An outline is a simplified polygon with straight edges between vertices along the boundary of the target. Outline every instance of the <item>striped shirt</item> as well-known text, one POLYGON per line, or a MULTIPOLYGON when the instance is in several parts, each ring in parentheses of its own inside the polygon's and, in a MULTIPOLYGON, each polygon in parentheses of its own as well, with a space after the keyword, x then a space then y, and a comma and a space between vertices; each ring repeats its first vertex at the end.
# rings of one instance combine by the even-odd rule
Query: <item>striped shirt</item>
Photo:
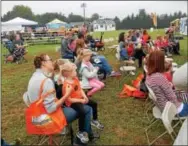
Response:
POLYGON ((146 83, 153 91, 156 96, 157 100, 156 99, 156 104, 160 109, 162 112, 167 102, 168 101, 169 101, 175 104, 178 109, 182 103, 178 101, 177 97, 176 96, 176 95, 172 89, 172 88, 169 81, 166 78, 162 73, 155 73, 151 75, 146 77, 146 83))

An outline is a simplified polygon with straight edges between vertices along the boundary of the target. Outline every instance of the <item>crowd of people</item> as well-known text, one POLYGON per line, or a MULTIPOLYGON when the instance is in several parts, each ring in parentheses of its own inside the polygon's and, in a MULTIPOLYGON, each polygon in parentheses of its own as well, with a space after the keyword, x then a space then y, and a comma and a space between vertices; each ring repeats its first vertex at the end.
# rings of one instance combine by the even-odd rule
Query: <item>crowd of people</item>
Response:
MULTIPOLYGON (((105 85, 98 77, 98 72, 101 68, 106 71, 109 76, 113 75, 114 72, 106 59, 103 55, 98 55, 90 50, 90 45, 86 39, 85 34, 79 33, 77 37, 70 33, 69 33, 62 39, 61 50, 61 58, 54 61, 46 54, 42 54, 34 58, 34 65, 36 70, 33 74, 29 82, 27 90, 24 95, 24 101, 29 108, 40 99, 39 94, 42 89, 42 95, 46 95, 42 102, 46 112, 42 114, 50 115, 61 108, 66 121, 62 130, 66 130, 65 126, 78 118, 78 123, 79 130, 76 134, 76 137, 84 144, 93 139, 99 137, 99 134, 93 132, 91 125, 101 130, 105 127, 99 120, 98 111, 98 103, 91 99, 93 95, 105 87, 105 85), (102 62, 102 66, 94 66, 92 62, 92 57, 102 62), (87 93, 84 89, 88 89, 87 93)), ((173 40, 171 33, 166 34, 162 40, 159 35, 154 42, 145 29, 144 31, 138 30, 131 30, 126 33, 122 32, 119 36, 119 44, 121 60, 133 60, 138 59, 138 64, 140 68, 144 67, 142 62, 144 58, 145 83, 151 88, 157 97, 156 105, 162 112, 168 100, 176 105, 179 116, 188 116, 188 104, 178 99, 183 99, 182 97, 188 96, 188 92, 183 89, 176 87, 176 83, 180 85, 177 75, 173 77, 172 68, 172 62, 165 61, 165 55, 169 55, 169 53, 179 54, 180 49, 179 42, 173 40), (161 40, 163 44, 161 47, 161 40)))
POLYGON ((118 43, 119 41, 120 55, 120 59, 123 60, 133 60, 138 59, 139 68, 143 67, 142 66, 142 61, 146 54, 154 50, 160 50, 164 51, 166 56, 172 56, 172 52, 173 53, 177 55, 180 55, 179 50, 180 52, 180 48, 179 41, 175 39, 173 34, 173 30, 172 29, 166 33, 167 34, 163 36, 159 35, 157 36, 156 40, 152 40, 151 36, 148 34, 147 30, 131 30, 127 32, 129 33, 123 33, 125 32, 120 33, 118 43))

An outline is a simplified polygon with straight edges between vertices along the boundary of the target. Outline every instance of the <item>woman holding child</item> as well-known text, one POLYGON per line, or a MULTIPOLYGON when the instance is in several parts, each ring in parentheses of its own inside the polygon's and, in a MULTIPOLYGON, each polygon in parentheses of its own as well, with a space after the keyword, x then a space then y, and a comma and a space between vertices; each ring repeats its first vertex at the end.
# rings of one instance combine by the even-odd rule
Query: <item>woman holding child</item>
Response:
MULTIPOLYGON (((43 82, 42 95, 48 93, 48 95, 44 98, 42 102, 46 112, 49 114, 55 113, 59 108, 62 108, 63 113, 66 119, 67 123, 71 123, 74 120, 79 116, 78 112, 72 108, 63 106, 63 105, 67 98, 68 98, 66 94, 58 100, 54 92, 55 92, 54 82, 53 82, 52 78, 54 70, 54 65, 53 67, 52 59, 46 54, 41 54, 40 56, 36 56, 34 60, 34 65, 36 70, 33 74, 29 82, 27 92, 25 93, 23 98, 25 103, 29 108, 32 103, 33 103, 39 100, 39 90, 40 92, 41 85, 43 82)), ((77 133, 77 138, 79 138, 82 143, 86 143, 88 142, 88 138, 87 134, 88 134, 90 139, 91 139, 95 136, 97 136, 92 133, 90 122, 91 124, 91 112, 92 110, 90 106, 84 104, 83 106, 84 116, 84 121, 85 121, 83 126, 84 130, 87 133, 77 133)), ((81 121, 78 122, 81 123, 81 121)))

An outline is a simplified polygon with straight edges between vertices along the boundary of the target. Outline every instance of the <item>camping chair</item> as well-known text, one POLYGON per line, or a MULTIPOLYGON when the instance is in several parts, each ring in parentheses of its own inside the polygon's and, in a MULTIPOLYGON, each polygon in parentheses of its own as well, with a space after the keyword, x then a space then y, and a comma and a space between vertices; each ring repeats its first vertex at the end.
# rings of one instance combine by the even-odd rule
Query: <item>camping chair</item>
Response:
POLYGON ((40 135, 38 136, 38 140, 37 140, 35 144, 35 142, 30 145, 34 145, 55 145, 59 146, 58 145, 66 144, 64 143, 68 141, 68 139, 66 139, 68 134, 70 134, 71 140, 71 145, 73 145, 74 136, 73 135, 73 131, 72 124, 69 124, 68 127, 64 127, 66 128, 65 133, 63 130, 63 133, 55 135, 40 135), (68 128, 68 132, 67 130, 68 128))
POLYGON ((177 110, 174 104, 170 102, 167 102, 164 109, 162 113, 161 112, 159 108, 157 106, 153 107, 153 114, 154 118, 151 122, 151 123, 145 130, 146 138, 147 136, 148 145, 152 145, 155 142, 160 138, 166 134, 168 133, 171 137, 173 141, 174 139, 173 133, 175 135, 177 134, 174 132, 174 128, 175 128, 181 123, 182 123, 181 119, 186 119, 183 117, 184 118, 175 117, 177 113, 177 110), (150 142, 148 134, 148 131, 152 126, 153 125, 157 122, 159 121, 163 121, 162 122, 166 130, 151 142, 150 142), (172 125, 172 121, 174 120, 178 120, 178 121, 173 127, 172 125))

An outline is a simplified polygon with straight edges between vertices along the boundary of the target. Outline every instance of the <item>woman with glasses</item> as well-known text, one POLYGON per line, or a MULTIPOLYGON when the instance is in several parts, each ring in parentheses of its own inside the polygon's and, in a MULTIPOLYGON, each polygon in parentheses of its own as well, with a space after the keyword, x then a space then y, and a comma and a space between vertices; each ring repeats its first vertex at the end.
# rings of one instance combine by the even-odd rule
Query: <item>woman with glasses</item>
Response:
MULTIPOLYGON (((43 86, 43 90, 42 94, 44 94, 50 91, 55 90, 54 83, 51 78, 52 78, 53 73, 54 69, 53 65, 52 60, 47 54, 41 54, 40 56, 36 56, 34 60, 35 71, 32 76, 29 82, 27 91, 24 95, 24 102, 25 102, 27 106, 29 106, 33 103, 38 100, 39 97, 38 97, 40 89, 40 86, 43 80, 46 79, 43 86)), ((77 112, 73 109, 69 107, 63 107, 63 104, 65 100, 66 99, 62 98, 58 100, 56 99, 56 95, 53 93, 52 93, 48 95, 48 96, 44 98, 43 103, 44 107, 49 114, 54 112, 60 107, 62 107, 62 110, 66 118, 68 124, 69 123, 70 123, 78 118, 78 116, 77 112)), ((91 116, 92 110, 90 106, 84 105, 85 115, 85 124, 84 126, 85 130, 89 135, 90 140, 97 137, 99 136, 93 134, 91 128, 90 121, 91 123, 91 116)), ((83 139, 79 139, 82 141, 83 141, 83 139)))

